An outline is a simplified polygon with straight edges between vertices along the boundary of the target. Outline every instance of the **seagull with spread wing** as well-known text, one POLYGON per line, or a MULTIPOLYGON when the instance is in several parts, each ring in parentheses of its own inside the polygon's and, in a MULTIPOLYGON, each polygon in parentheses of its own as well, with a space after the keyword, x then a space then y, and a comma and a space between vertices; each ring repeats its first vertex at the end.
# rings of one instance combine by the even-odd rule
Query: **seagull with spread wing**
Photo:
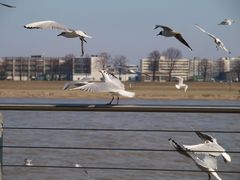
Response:
POLYGON ((222 156, 225 162, 231 162, 231 157, 226 153, 224 148, 218 144, 217 139, 207 134, 197 131, 196 132, 196 133, 201 140, 204 142, 196 145, 183 145, 186 149, 197 154, 205 154, 210 155, 215 157, 222 156))
POLYGON ((163 31, 161 31, 156 35, 161 35, 167 37, 175 37, 177 39, 186 46, 192 50, 192 49, 189 45, 184 39, 181 33, 177 32, 170 28, 166 26, 158 25, 156 25, 154 29, 156 29, 160 27, 163 28, 163 31))
POLYGON ((183 83, 184 79, 182 77, 176 76, 175 76, 178 80, 178 84, 175 84, 175 87, 178 89, 184 88, 184 92, 186 93, 188 88, 188 85, 183 83))
POLYGON ((194 25, 201 31, 207 34, 212 38, 213 38, 214 42, 216 45, 217 50, 220 48, 227 52, 229 55, 231 53, 225 46, 221 40, 217 37, 210 33, 206 31, 198 25, 196 24, 194 25))
POLYGON ((200 157, 196 154, 190 151, 183 146, 179 145, 177 142, 170 138, 169 140, 168 140, 171 146, 179 153, 193 160, 193 161, 199 169, 208 174, 208 180, 212 179, 211 178, 211 175, 215 177, 216 179, 221 180, 221 179, 218 175, 216 171, 217 169, 217 158, 213 156, 206 154, 202 157, 200 157))
POLYGON ((108 105, 111 105, 113 101, 115 96, 117 96, 117 103, 115 104, 118 104, 119 100, 119 96, 123 96, 131 98, 135 96, 135 93, 133 92, 126 91, 125 88, 124 84, 113 74, 110 73, 105 70, 100 70, 100 74, 101 73, 103 77, 103 81, 101 82, 90 82, 84 85, 77 87, 69 89, 72 90, 79 90, 91 92, 106 92, 111 94, 112 96, 112 98, 108 105))
POLYGON ((84 55, 83 42, 88 42, 84 39, 86 38, 90 38, 92 37, 88 35, 84 32, 80 30, 76 30, 67 28, 66 26, 61 24, 54 21, 37 21, 39 22, 35 22, 28 24, 24 25, 25 28, 30 29, 56 29, 64 31, 62 32, 57 36, 63 36, 67 38, 74 38, 78 37, 79 38, 81 42, 81 46, 82 56, 84 55))

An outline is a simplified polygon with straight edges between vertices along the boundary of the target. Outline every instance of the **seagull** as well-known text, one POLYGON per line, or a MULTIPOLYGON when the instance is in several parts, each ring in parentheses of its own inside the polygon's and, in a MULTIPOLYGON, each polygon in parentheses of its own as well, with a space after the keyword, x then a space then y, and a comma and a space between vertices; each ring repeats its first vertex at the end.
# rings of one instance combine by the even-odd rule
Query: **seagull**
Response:
POLYGON ((24 161, 24 165, 27 166, 33 166, 32 161, 31 159, 25 158, 24 161))
POLYGON ((235 23, 235 21, 231 19, 225 19, 218 24, 219 25, 233 25, 231 24, 235 23))
POLYGON ((181 154, 193 160, 193 161, 199 169, 208 174, 208 180, 212 179, 211 178, 211 175, 215 177, 216 179, 221 180, 222 180, 218 175, 216 172, 217 168, 217 158, 213 156, 205 154, 203 158, 198 157, 198 155, 194 153, 189 151, 184 147, 183 147, 178 144, 172 139, 171 138, 167 141, 169 141, 170 145, 174 148, 181 154))
POLYGON ((167 37, 174 37, 184 44, 185 45, 192 50, 192 49, 184 39, 181 34, 182 33, 176 32, 172 29, 166 26, 158 25, 156 25, 154 29, 156 29, 160 27, 163 28, 163 31, 160 31, 159 34, 156 35, 161 35, 167 37))
POLYGON ((131 98, 135 96, 135 93, 133 92, 126 91, 125 88, 124 84, 113 74, 110 73, 105 70, 100 70, 99 72, 102 74, 103 78, 103 82, 97 82, 99 83, 91 82, 79 87, 72 88, 69 90, 81 90, 91 92, 107 92, 111 94, 112 95, 112 99, 111 100, 107 105, 111 105, 114 99, 114 96, 117 96, 117 105, 119 101, 119 96, 123 96, 131 98))
POLYGON ((206 31, 198 25, 196 24, 194 25, 201 31, 207 34, 212 38, 214 39, 214 42, 216 45, 217 50, 220 48, 227 52, 229 55, 231 53, 225 46, 221 40, 217 37, 210 33, 206 31))
POLYGON ((197 154, 205 154, 210 155, 215 157, 222 156, 225 162, 225 163, 230 162, 231 162, 231 157, 226 153, 224 148, 217 143, 217 139, 207 134, 202 133, 198 131, 196 131, 196 135, 197 134, 199 138, 203 140, 203 143, 195 145, 183 145, 186 149, 197 154))
POLYGON ((35 22, 28 24, 24 25, 25 28, 30 29, 56 29, 64 31, 57 35, 58 36, 62 36, 68 38, 74 38, 78 37, 79 38, 81 42, 81 46, 82 56, 84 55, 83 42, 88 42, 84 39, 87 38, 92 38, 92 37, 88 35, 84 32, 80 30, 76 30, 67 28, 66 26, 54 21, 37 21, 39 22, 35 22))
POLYGON ((6 7, 12 8, 16 8, 16 6, 9 5, 4 3, 0 3, 0 5, 2 5, 6 7))
POLYGON ((178 89, 184 88, 185 94, 188 88, 188 85, 183 83, 184 79, 182 77, 176 76, 175 76, 178 80, 178 84, 175 84, 175 87, 178 89))

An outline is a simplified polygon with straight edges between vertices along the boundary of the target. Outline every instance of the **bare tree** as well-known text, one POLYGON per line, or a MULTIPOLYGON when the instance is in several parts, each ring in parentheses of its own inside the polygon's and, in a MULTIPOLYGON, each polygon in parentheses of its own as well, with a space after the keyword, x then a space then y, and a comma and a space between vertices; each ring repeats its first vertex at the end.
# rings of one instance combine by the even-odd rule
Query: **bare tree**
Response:
POLYGON ((0 64, 0 80, 5 80, 7 77, 7 70, 6 72, 7 67, 7 63, 8 62, 4 61, 0 64))
POLYGON ((60 72, 62 72, 59 74, 64 74, 67 81, 68 80, 72 80, 73 68, 73 63, 75 56, 72 54, 68 54, 64 57, 65 61, 63 64, 61 64, 59 68, 60 68, 60 72))
POLYGON ((126 66, 127 60, 127 58, 125 56, 121 55, 119 56, 115 56, 112 61, 114 69, 117 71, 118 71, 119 75, 119 79, 121 79, 121 74, 122 74, 124 69, 122 67, 126 66))
POLYGON ((164 55, 167 60, 168 60, 167 64, 168 72, 169 79, 168 79, 170 83, 172 80, 172 73, 175 68, 176 68, 175 66, 177 59, 178 59, 182 58, 182 54, 180 50, 178 49, 172 48, 168 48, 167 50, 163 52, 163 57, 164 55))
POLYGON ((240 61, 237 61, 235 65, 236 66, 234 66, 232 71, 233 71, 236 77, 234 80, 235 81, 239 82, 240 80, 240 61))
POLYGON ((151 62, 150 66, 150 70, 152 71, 152 81, 154 82, 156 79, 156 73, 159 69, 159 60, 161 55, 159 51, 157 50, 155 50, 149 53, 149 59, 153 61, 151 62))
POLYGON ((203 80, 204 81, 208 81, 210 79, 211 73, 211 66, 212 66, 208 59, 204 58, 204 60, 203 58, 199 64, 199 68, 198 66, 201 76, 202 74, 203 80))
POLYGON ((103 67, 100 68, 105 69, 106 69, 108 64, 111 57, 111 55, 110 54, 106 52, 103 52, 99 54, 99 56, 101 59, 100 58, 99 62, 100 60, 99 65, 103 67))

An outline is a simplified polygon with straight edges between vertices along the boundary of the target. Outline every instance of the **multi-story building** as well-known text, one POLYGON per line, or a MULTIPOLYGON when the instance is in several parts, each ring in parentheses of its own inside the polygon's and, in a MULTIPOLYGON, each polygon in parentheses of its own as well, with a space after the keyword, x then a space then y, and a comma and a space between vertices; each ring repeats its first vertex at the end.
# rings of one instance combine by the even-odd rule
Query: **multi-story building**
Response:
POLYGON ((3 62, 5 69, 6 75, 7 75, 6 79, 11 80, 51 80, 55 79, 56 80, 60 78, 60 73, 59 68, 61 60, 61 58, 51 58, 39 56, 32 56, 30 57, 9 57, 3 58, 3 62))
POLYGON ((73 63, 73 80, 80 80, 84 78, 90 79, 96 81, 100 81, 102 77, 100 72, 99 72, 102 68, 102 57, 96 56, 92 56, 90 57, 78 58, 74 58, 73 63))
POLYGON ((142 72, 142 76, 141 77, 142 81, 158 81, 163 82, 171 80, 171 78, 175 77, 176 76, 180 76, 187 80, 189 75, 189 68, 190 64, 188 59, 166 59, 165 57, 161 56, 160 59, 156 60, 152 59, 141 59, 140 62, 140 71, 142 72))

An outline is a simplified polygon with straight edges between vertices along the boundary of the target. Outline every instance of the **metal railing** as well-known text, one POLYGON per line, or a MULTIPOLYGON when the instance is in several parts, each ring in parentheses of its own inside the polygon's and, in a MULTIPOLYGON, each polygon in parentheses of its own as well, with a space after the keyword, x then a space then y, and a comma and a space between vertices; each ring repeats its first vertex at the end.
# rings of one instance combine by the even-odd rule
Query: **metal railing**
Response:
MULTIPOLYGON (((100 147, 75 147, 53 146, 26 146, 6 145, 2 144, 3 142, 2 133, 3 135, 3 130, 28 130, 35 131, 33 130, 50 131, 82 131, 125 132, 178 132, 180 133, 193 132, 193 130, 189 130, 163 129, 124 129, 90 128, 57 128, 39 127, 35 128, 29 127, 19 127, 3 126, 2 116, 0 118, 0 141, 1 145, 0 152, 0 162, 1 164, 0 179, 2 179, 2 171, 3 167, 16 167, 20 168, 24 167, 31 168, 65 168, 63 169, 79 168, 85 170, 107 170, 130 171, 149 171, 184 172, 202 172, 199 170, 173 169, 153 168, 129 167, 86 166, 75 167, 73 166, 55 166, 39 165, 27 166, 19 164, 3 164, 2 157, 3 159, 3 148, 8 149, 46 149, 75 150, 103 151, 128 151, 151 152, 170 152, 175 150, 164 149, 150 148, 122 148, 100 147)), ((77 104, 0 104, 0 110, 11 111, 73 111, 116 112, 153 112, 188 113, 240 113, 240 107, 238 106, 181 106, 145 105, 111 105, 77 104)), ((223 133, 232 133, 239 134, 240 131, 217 130, 215 131, 204 131, 204 130, 200 132, 223 133)), ((215 172, 227 173, 240 174, 240 171, 229 170, 227 171, 217 171, 215 172)), ((238 150, 229 150, 228 153, 238 154, 240 151, 238 150)))

